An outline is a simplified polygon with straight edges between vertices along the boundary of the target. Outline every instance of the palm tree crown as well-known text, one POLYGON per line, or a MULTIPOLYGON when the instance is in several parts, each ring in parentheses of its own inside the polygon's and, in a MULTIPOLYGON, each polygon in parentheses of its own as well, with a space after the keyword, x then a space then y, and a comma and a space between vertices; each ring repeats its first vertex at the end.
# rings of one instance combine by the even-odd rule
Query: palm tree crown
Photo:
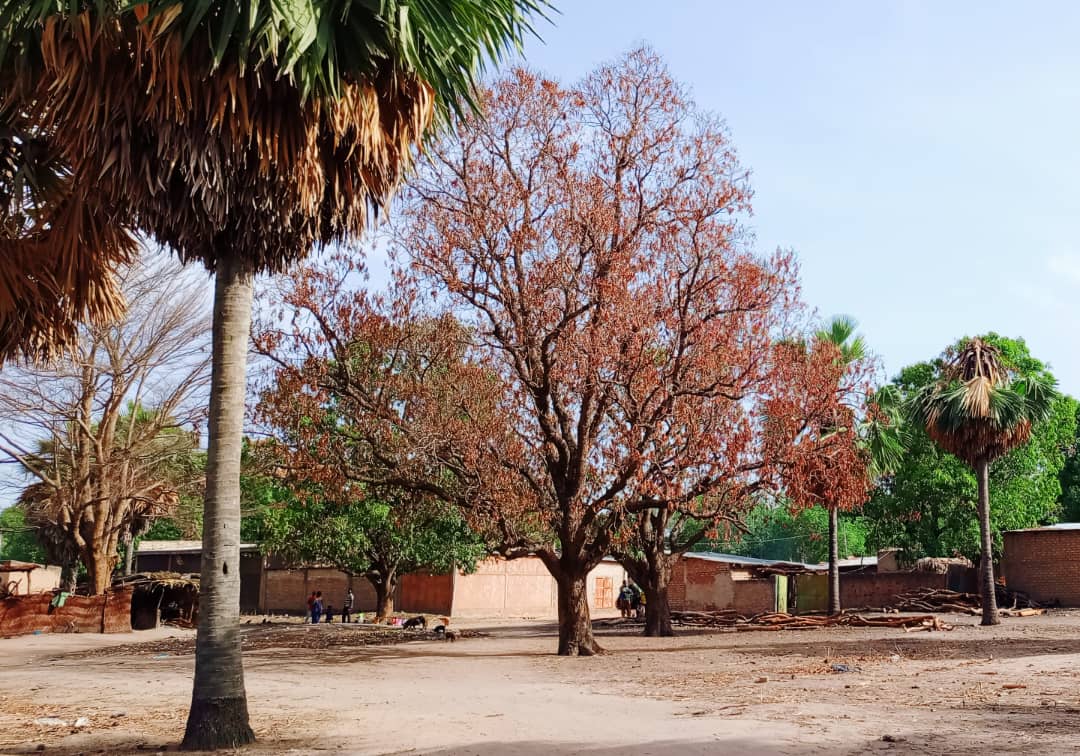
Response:
POLYGON ((990 462, 1027 441, 1033 424, 1048 417, 1053 403, 1059 396, 1054 384, 1044 377, 1018 377, 1002 362, 1000 351, 992 343, 973 337, 943 367, 941 379, 924 387, 911 400, 911 413, 914 420, 925 427, 931 438, 944 449, 972 466, 982 461, 990 462))
POLYGON ((132 255, 138 232, 214 269, 224 249, 251 270, 281 270, 316 246, 357 236, 388 199, 412 161, 414 147, 433 121, 445 121, 472 98, 473 83, 485 61, 520 43, 545 0, 383 0, 373 3, 344 0, 146 0, 0 0, 0 186, 6 195, 0 209, 0 359, 30 345, 41 350, 71 334, 73 321, 89 316, 114 316, 121 301, 112 281, 112 268, 132 255), (19 180, 36 174, 55 179, 47 203, 29 214, 17 211, 44 195, 45 182, 19 180), (48 170, 30 171, 29 158, 48 170))

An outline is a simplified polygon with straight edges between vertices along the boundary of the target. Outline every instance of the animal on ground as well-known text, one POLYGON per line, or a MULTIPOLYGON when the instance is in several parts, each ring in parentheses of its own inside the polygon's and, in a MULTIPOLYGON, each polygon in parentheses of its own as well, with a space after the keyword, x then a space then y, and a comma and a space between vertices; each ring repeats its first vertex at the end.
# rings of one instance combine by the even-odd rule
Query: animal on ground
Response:
POLYGON ((448 629, 445 625, 441 624, 433 628, 433 631, 438 639, 443 640, 447 640, 455 643, 457 635, 455 631, 448 629))
POLYGON ((403 625, 404 629, 417 629, 421 628, 426 629, 427 625, 426 617, 419 615, 405 621, 403 625))

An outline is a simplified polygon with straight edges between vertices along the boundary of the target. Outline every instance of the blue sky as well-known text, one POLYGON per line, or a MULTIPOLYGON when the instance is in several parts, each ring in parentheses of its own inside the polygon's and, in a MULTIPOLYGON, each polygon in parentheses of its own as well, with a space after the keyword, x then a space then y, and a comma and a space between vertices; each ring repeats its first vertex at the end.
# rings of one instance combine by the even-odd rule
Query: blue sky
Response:
POLYGON ((756 194, 753 224, 762 250, 780 246, 797 250, 802 265, 805 298, 824 315, 853 314, 890 375, 907 363, 934 356, 958 337, 992 330, 1026 339, 1034 355, 1051 364, 1064 390, 1080 395, 1080 360, 1073 340, 1080 321, 1080 128, 1080 3, 801 2, 652 2, 555 0, 562 14, 538 28, 544 41, 527 44, 527 64, 567 81, 645 41, 664 55, 676 78, 690 86, 700 106, 724 115, 744 163, 752 169, 756 194))

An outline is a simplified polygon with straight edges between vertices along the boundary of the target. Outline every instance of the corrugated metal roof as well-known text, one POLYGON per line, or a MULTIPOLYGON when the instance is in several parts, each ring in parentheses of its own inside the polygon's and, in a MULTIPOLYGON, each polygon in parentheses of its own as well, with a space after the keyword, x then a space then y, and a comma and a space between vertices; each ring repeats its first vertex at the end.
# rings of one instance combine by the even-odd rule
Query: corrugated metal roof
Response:
MULTIPOLYGON (((714 552, 689 552, 684 555, 688 558, 695 558, 737 565, 754 566, 775 566, 779 565, 800 567, 812 571, 824 571, 828 569, 828 563, 816 563, 818 564, 765 559, 714 552)), ((844 568, 864 566, 868 567, 877 566, 877 556, 865 556, 838 560, 838 566, 844 568)))
POLYGON ((1033 528, 1021 529, 1006 531, 1011 533, 1026 532, 1051 531, 1070 530, 1080 530, 1080 522, 1070 522, 1068 523, 1059 523, 1052 525, 1044 526, 1033 528))
POLYGON ((765 559, 714 552, 687 552, 684 557, 739 565, 756 566, 791 565, 812 569, 816 566, 802 563, 765 559))
MULTIPOLYGON (((203 543, 199 540, 170 540, 152 541, 142 540, 139 544, 135 554, 166 553, 201 553, 203 543)), ((254 551, 259 549, 256 544, 240 544, 241 551, 254 551)))

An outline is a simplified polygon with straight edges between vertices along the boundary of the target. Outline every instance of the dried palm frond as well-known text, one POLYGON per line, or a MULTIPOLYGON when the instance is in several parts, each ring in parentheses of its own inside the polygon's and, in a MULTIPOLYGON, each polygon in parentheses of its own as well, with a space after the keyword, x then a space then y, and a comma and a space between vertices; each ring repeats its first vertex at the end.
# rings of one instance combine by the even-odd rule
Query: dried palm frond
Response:
POLYGON ((35 127, 25 112, 9 101, 10 93, 0 96, 0 360, 19 353, 32 358, 47 357, 73 337, 76 323, 86 319, 102 322, 117 315, 123 304, 113 278, 114 267, 128 260, 135 250, 134 240, 100 203, 100 196, 73 190, 85 177, 69 172, 56 140, 35 127))
MULTIPOLYGON (((133 251, 135 229, 174 249, 184 260, 199 260, 213 270, 222 254, 241 258, 251 270, 281 270, 316 247, 359 235, 385 204, 411 164, 416 147, 433 120, 444 121, 472 96, 473 82, 485 57, 497 57, 529 31, 528 18, 545 6, 533 0, 387 0, 373 4, 343 0, 151 1, 137 5, 124 0, 0 0, 0 106, 26 120, 32 138, 47 138, 57 172, 69 177, 60 196, 81 226, 48 220, 61 210, 49 202, 34 234, 8 234, 0 251, 8 273, 0 282, 0 359, 18 345, 43 350, 70 335, 72 323, 89 315, 108 316, 118 306, 110 268, 133 251)), ((0 174, 1 193, 15 182, 0 174)))

